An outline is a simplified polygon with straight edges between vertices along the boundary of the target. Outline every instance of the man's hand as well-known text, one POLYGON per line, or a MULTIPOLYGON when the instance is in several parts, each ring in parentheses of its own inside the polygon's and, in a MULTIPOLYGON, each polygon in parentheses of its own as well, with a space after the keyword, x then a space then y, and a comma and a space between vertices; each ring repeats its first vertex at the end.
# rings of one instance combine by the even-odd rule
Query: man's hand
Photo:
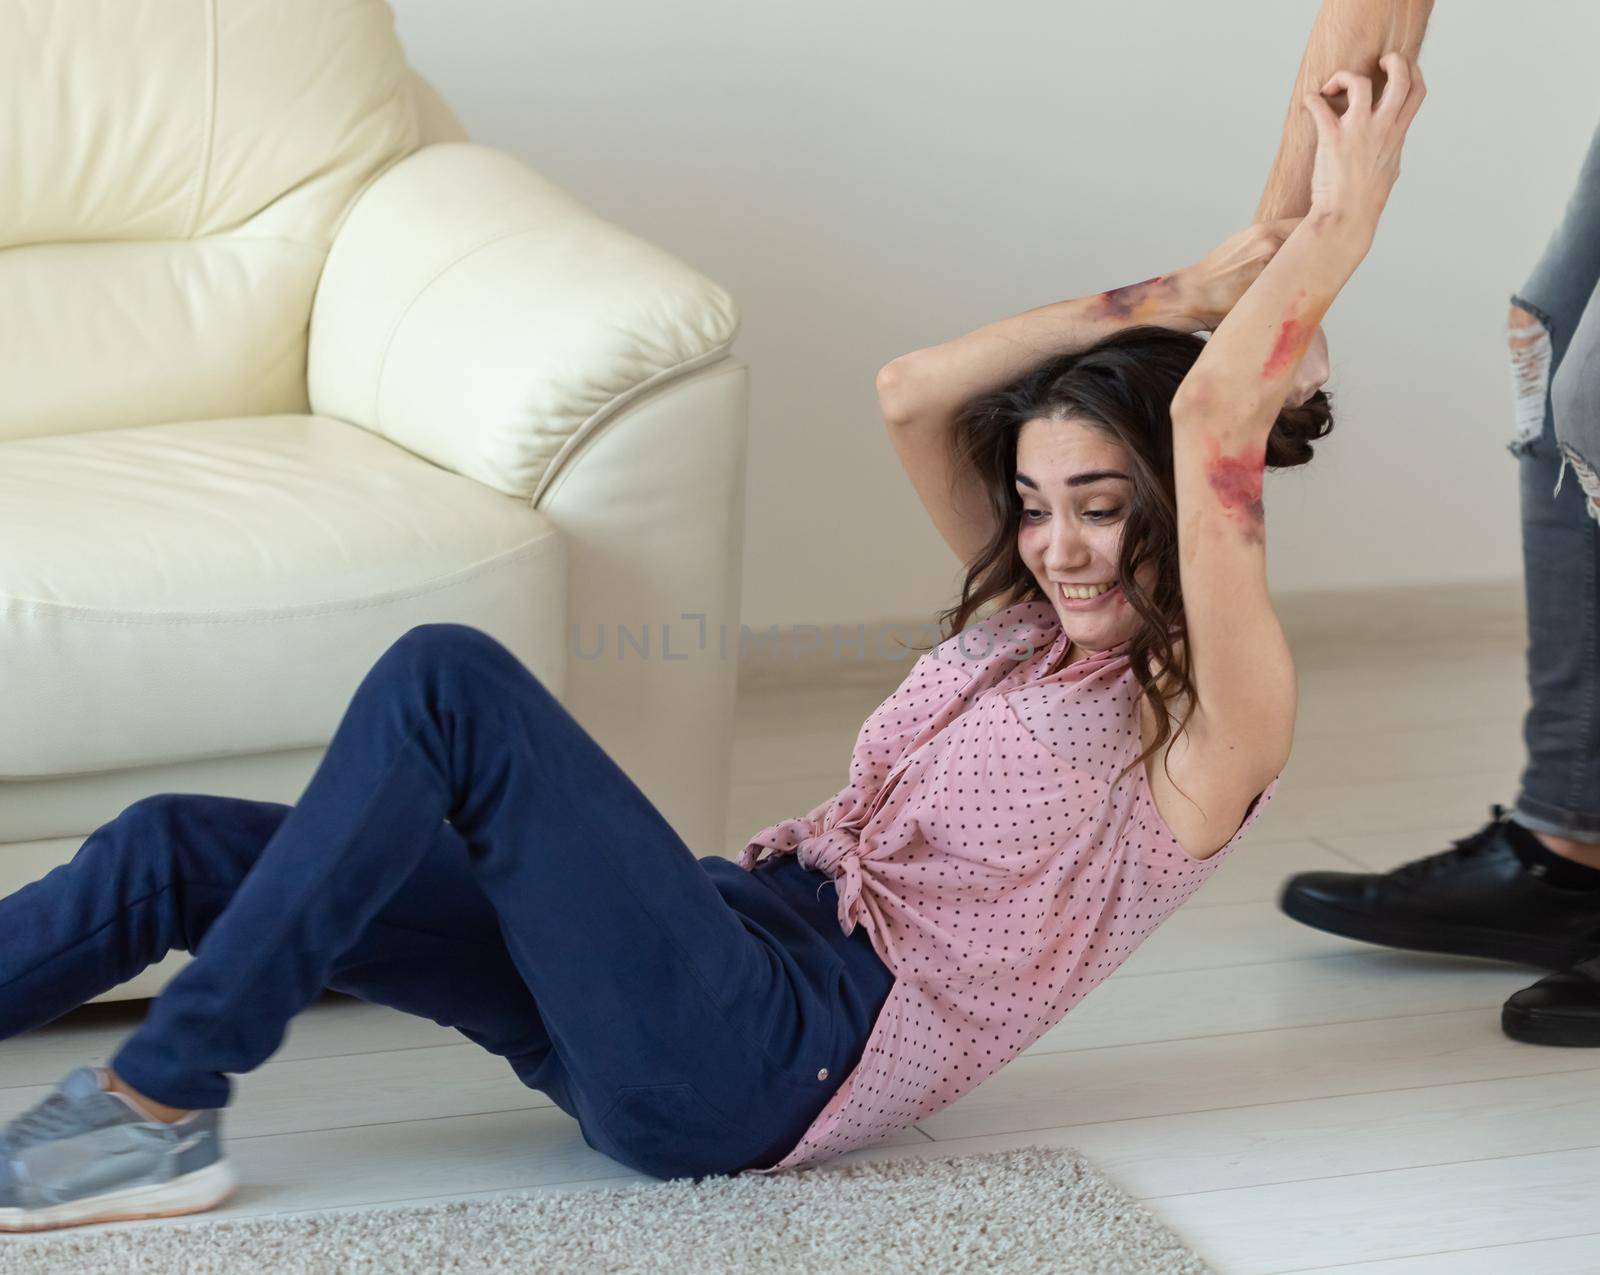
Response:
POLYGON ((1297 217, 1256 223, 1226 239, 1195 264, 1179 272, 1181 297, 1185 309, 1205 328, 1214 330, 1258 276, 1301 220, 1297 217))

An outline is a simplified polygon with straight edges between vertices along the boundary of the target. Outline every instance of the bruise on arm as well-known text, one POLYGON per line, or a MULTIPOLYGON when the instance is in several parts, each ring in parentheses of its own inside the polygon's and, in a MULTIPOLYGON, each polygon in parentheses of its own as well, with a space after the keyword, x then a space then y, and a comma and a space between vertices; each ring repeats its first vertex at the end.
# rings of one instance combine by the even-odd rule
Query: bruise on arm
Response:
POLYGON ((1246 543, 1264 545, 1263 475, 1266 440, 1246 444, 1243 450, 1235 453, 1224 453, 1221 440, 1209 433, 1203 436, 1206 448, 1205 473, 1210 486, 1228 519, 1237 527, 1246 543))
POLYGON ((1263 381, 1287 377, 1305 353, 1328 307, 1327 302, 1311 306, 1303 305, 1308 293, 1303 288, 1298 291, 1296 299, 1286 308, 1279 323, 1277 337, 1260 374, 1263 381))
MULTIPOLYGON (((1246 543, 1264 545, 1264 508, 1262 499, 1266 436, 1246 442, 1239 451, 1224 452, 1222 439, 1209 431, 1202 435, 1206 450, 1205 473, 1209 485, 1230 522, 1237 527, 1246 543)), ((1289 374, 1302 358, 1327 308, 1326 304, 1306 306, 1307 291, 1301 288, 1278 322, 1276 338, 1258 376, 1270 396, 1279 396, 1289 374)), ((1200 378, 1192 386, 1192 403, 1202 407, 1211 401, 1213 389, 1208 378, 1200 378)))
POLYGON ((1177 295, 1177 283, 1171 276, 1162 275, 1098 294, 1095 298, 1097 317, 1135 322, 1154 315, 1171 306, 1177 295))

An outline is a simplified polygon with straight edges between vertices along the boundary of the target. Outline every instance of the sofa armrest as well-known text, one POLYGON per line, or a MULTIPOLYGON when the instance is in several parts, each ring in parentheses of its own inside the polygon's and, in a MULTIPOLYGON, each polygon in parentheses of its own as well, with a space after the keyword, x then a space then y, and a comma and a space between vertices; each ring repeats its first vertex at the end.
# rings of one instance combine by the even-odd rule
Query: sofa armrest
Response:
POLYGON ((366 427, 428 460, 508 494, 534 499, 566 453, 580 445, 588 427, 654 386, 725 357, 739 326, 738 310, 726 292, 674 256, 598 217, 571 196, 508 154, 470 142, 425 146, 394 165, 360 195, 333 241, 312 309, 307 384, 312 411, 366 427))

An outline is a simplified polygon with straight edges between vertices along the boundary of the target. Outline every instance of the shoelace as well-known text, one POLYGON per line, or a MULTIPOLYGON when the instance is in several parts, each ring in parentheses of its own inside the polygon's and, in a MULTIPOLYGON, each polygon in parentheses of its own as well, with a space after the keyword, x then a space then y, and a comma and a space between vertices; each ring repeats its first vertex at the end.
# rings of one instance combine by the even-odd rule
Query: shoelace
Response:
POLYGON ((1452 848, 1424 857, 1401 866, 1388 874, 1391 880, 1407 883, 1414 883, 1426 879, 1444 871, 1457 868, 1464 862, 1481 855, 1494 845, 1500 824, 1507 809, 1497 803, 1491 806, 1493 822, 1473 834, 1452 841, 1452 848))

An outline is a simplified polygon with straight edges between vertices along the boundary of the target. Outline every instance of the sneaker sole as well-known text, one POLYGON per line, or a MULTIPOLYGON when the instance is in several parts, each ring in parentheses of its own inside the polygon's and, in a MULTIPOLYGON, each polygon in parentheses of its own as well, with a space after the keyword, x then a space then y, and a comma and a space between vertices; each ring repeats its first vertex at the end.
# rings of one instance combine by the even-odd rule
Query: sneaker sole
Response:
POLYGON ((1528 965, 1550 971, 1561 970, 1582 959, 1588 950, 1507 932, 1448 925, 1388 920, 1312 902, 1285 890, 1278 901, 1282 913, 1311 927, 1344 937, 1404 950, 1475 957, 1528 965))
POLYGON ((231 1196, 238 1186, 229 1162, 220 1160, 204 1168, 169 1181, 100 1194, 37 1209, 0 1208, 0 1232, 27 1232, 98 1223, 178 1216, 211 1210, 231 1196))

